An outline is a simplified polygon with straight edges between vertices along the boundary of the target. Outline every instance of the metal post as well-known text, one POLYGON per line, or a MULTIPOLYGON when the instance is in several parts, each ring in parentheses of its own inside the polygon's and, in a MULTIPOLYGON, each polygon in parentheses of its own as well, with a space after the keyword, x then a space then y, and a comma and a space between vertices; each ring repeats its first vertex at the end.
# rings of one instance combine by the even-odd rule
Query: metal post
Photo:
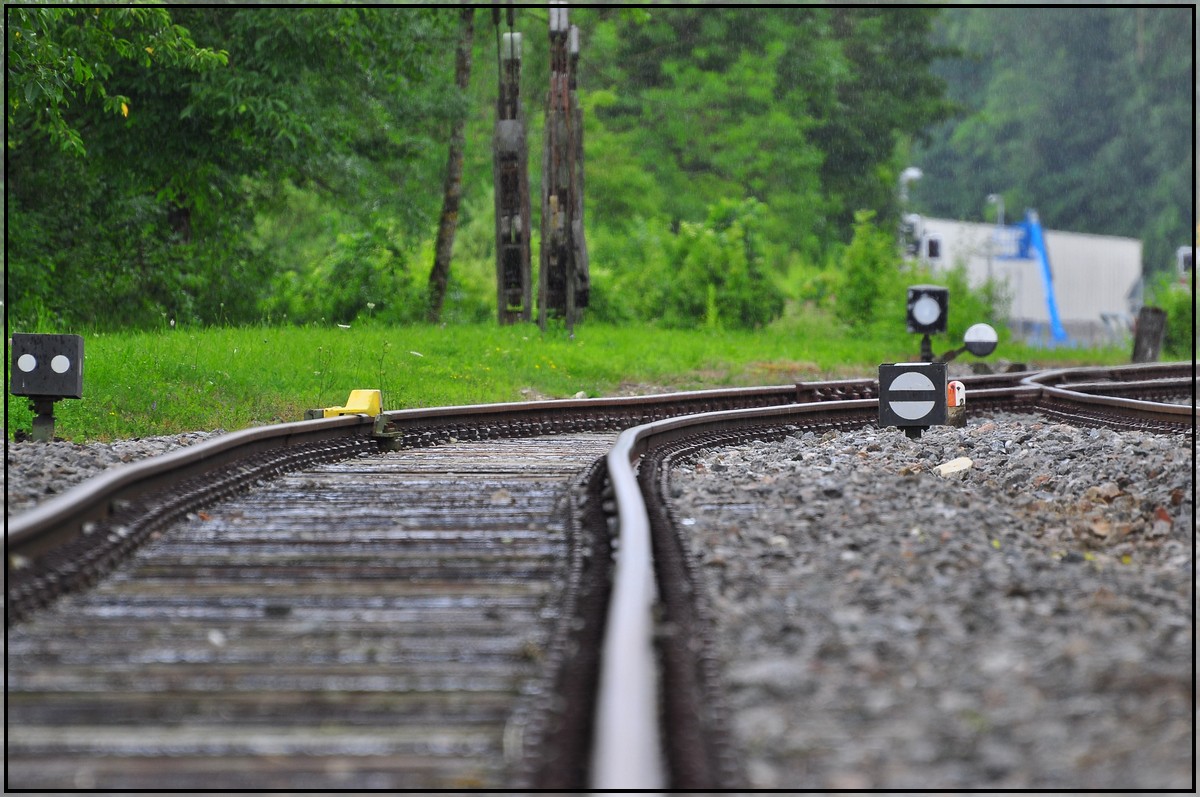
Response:
POLYGON ((922 362, 933 362, 934 358, 931 340, 929 334, 924 334, 921 342, 920 357, 922 362))
POLYGON ((34 414, 32 425, 32 439, 41 442, 53 442, 55 425, 54 412, 54 404, 58 399, 54 397, 37 397, 30 399, 30 407, 34 414))

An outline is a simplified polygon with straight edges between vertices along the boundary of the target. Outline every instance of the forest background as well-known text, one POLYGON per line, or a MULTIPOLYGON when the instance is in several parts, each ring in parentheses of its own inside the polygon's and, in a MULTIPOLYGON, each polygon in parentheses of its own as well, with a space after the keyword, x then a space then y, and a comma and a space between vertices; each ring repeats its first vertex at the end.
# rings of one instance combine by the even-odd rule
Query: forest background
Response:
MULTIPOLYGON (((895 246, 900 171, 919 164, 926 176, 911 188, 910 209, 928 215, 977 221, 992 217, 985 196, 1000 193, 1011 213, 1036 206, 1047 228, 1140 237, 1148 274, 1168 272, 1177 246, 1193 241, 1193 7, 928 8, 647 8, 571 8, 582 39, 579 82, 584 121, 586 227, 592 270, 591 320, 682 327, 760 327, 789 312, 824 313, 847 327, 873 322, 878 299, 919 274, 904 271, 895 246)), ((454 51, 464 31, 459 9, 423 7, 5 7, 7 71, 6 288, 9 329, 51 331, 151 329, 180 325, 407 323, 424 320, 451 128, 464 122, 466 146, 457 236, 442 322, 485 322, 495 318, 492 152, 498 35, 490 8, 474 11, 470 86, 462 92, 454 84, 454 51)), ((523 98, 529 135, 536 261, 543 113, 548 73, 546 9, 520 8, 514 26, 524 34, 523 98)), ((988 293, 977 293, 970 321, 997 319, 988 293)))

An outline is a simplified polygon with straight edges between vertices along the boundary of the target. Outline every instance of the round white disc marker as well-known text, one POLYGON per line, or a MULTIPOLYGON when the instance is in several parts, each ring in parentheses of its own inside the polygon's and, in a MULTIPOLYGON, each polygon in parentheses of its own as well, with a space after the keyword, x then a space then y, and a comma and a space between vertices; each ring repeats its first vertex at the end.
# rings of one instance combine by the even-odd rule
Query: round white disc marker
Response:
POLYGON ((912 310, 912 315, 915 320, 923 326, 927 326, 931 325, 937 321, 941 313, 940 307, 936 299, 928 295, 922 295, 914 304, 912 310))
MULTIPOLYGON (((896 415, 907 420, 917 420, 926 416, 933 410, 936 401, 932 399, 927 401, 920 400, 916 401, 905 400, 895 401, 889 401, 890 408, 896 415)), ((889 390, 922 391, 935 391, 934 383, 924 374, 912 371, 900 374, 892 382, 889 390)))

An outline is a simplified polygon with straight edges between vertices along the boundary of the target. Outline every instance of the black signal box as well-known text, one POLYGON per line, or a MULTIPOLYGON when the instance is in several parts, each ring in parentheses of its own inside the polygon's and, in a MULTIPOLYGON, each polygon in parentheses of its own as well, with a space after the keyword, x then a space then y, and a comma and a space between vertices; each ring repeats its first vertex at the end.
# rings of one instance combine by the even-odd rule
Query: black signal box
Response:
POLYGON ((33 397, 68 398, 83 398, 83 382, 84 339, 79 335, 59 334, 18 334, 11 335, 11 370, 10 391, 13 395, 33 397))
POLYGON ((947 324, 949 292, 945 287, 933 285, 917 285, 908 287, 907 298, 907 315, 906 320, 908 332, 922 334, 937 334, 946 332, 947 324))
POLYGON ((945 424, 947 415, 946 396, 946 363, 904 363, 900 364, 880 364, 879 369, 879 427, 893 426, 921 428, 945 424))

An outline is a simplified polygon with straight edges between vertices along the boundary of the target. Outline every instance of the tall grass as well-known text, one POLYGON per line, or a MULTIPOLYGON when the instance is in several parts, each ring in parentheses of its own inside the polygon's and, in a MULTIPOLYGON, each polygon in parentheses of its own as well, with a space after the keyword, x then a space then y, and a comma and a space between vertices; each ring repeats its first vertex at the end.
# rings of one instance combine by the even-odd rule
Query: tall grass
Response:
MULTIPOLYGON (((75 441, 106 440, 194 430, 235 429, 302 418, 305 409, 343 404, 352 388, 381 388, 386 409, 514 401, 529 399, 612 395, 626 383, 666 391, 873 375, 879 363, 913 359, 919 347, 915 338, 890 339, 869 331, 853 336, 839 332, 825 313, 793 314, 761 331, 663 330, 648 326, 618 327, 587 323, 577 326, 573 339, 561 327, 542 333, 534 324, 500 328, 494 324, 395 327, 378 324, 310 327, 176 328, 147 333, 89 333, 85 335, 84 398, 56 404, 56 435, 75 441)), ((1055 362, 1123 362, 1128 351, 1058 351, 1055 362)), ((6 434, 31 427, 31 416, 26 399, 8 396, 6 434)), ((998 351, 993 358, 1025 359, 1031 351, 1012 348, 998 351)), ((953 346, 948 342, 934 346, 940 352, 953 346)))

